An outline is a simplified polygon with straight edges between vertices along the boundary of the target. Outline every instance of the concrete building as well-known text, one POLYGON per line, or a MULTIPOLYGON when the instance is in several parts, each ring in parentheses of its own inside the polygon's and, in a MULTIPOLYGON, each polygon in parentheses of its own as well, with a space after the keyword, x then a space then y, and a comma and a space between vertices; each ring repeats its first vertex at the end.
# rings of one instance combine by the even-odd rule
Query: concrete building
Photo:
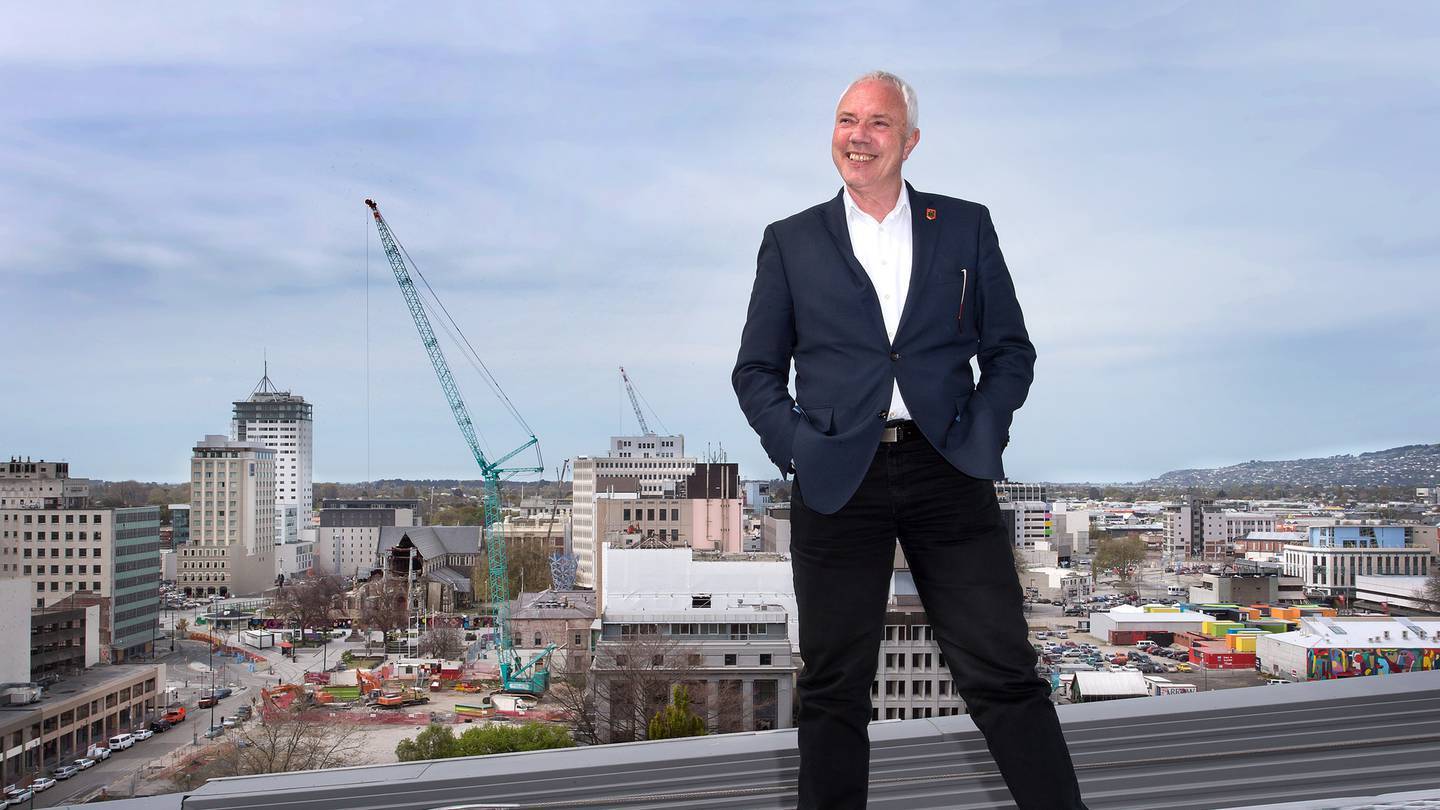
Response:
POLYGON ((785 503, 768 506, 762 519, 762 534, 761 551, 786 555, 790 554, 790 503, 785 503))
POLYGON ((1054 503, 1052 507, 1053 536, 1068 540, 1072 556, 1089 556, 1093 551, 1090 536, 1091 513, 1087 510, 1070 508, 1066 503, 1054 503))
MULTIPOLYGON (((1004 500, 999 505, 1004 523, 1015 547, 1022 550, 1034 548, 1036 542, 1055 542, 1049 502, 1028 500, 1004 500)), ((1062 553, 1062 559, 1068 559, 1070 555, 1067 547, 1062 553)))
POLYGON ((327 499, 323 501, 314 549, 315 568, 317 572, 352 579, 365 577, 382 565, 379 555, 381 527, 419 527, 419 499, 374 499, 327 499))
POLYGON ((958 692, 908 571, 897 571, 893 575, 875 676, 871 689, 872 720, 911 719, 964 714, 964 703, 958 692))
POLYGON ((1227 574, 1204 573, 1200 582, 1189 587, 1189 602, 1205 604, 1236 604, 1240 605, 1273 604, 1288 601, 1298 601, 1303 599, 1303 584, 1299 578, 1285 575, 1278 570, 1227 574))
POLYGON ((235 440, 218 435, 208 435, 194 447, 191 465, 191 542, 179 550, 177 585, 186 595, 253 595, 271 586, 275 579, 275 450, 261 444, 235 440))
POLYGON ((112 509, 90 507, 87 488, 68 485, 68 465, 12 462, 10 466, 23 468, 9 482, 7 503, 20 507, 0 509, 0 575, 25 578, 35 608, 90 604, 101 605, 100 627, 107 660, 121 661, 131 656, 145 654, 154 639, 159 618, 160 540, 160 509, 155 506, 112 509))
MULTIPOLYGON (((265 374, 247 399, 234 402, 230 437, 237 442, 258 443, 274 451, 274 505, 277 510, 287 506, 296 507, 296 526, 308 528, 312 525, 313 497, 312 475, 313 461, 313 407, 300 396, 276 388, 268 378, 268 362, 265 374)), ((273 524, 276 545, 288 542, 284 533, 288 525, 288 518, 278 511, 273 524)))
POLYGON ((0 509, 59 509, 83 506, 89 503, 89 481, 85 479, 71 479, 69 473, 69 464, 65 462, 32 461, 29 457, 23 458, 16 456, 0 467, 0 509))
POLYGON ((1204 559, 1204 527, 1203 518, 1205 510, 1213 504, 1213 500, 1187 494, 1178 505, 1166 506, 1162 514, 1164 530, 1164 553, 1167 559, 1174 562, 1204 559))
POLYGON ((1266 532, 1275 531, 1275 516, 1270 514, 1206 509, 1202 516, 1203 545, 1202 558, 1206 560, 1220 560, 1234 553, 1234 544, 1256 531, 1266 532))
MULTIPOLYGON (((283 577, 286 582, 307 576, 315 570, 315 541, 299 541, 275 547, 276 574, 283 577)), ((307 530, 307 534, 314 535, 318 530, 307 530)))
POLYGON ((592 628, 596 619, 596 593, 588 590, 551 590, 533 593, 523 593, 519 599, 514 601, 510 616, 514 646, 521 658, 527 660, 551 643, 558 648, 551 653, 549 668, 563 673, 584 664, 590 655, 592 628))
POLYGON ((1093 575, 1087 570, 1050 566, 1037 566, 1028 569, 1021 577, 1023 587, 1036 587, 1039 596, 1055 600, 1062 600, 1067 603, 1087 600, 1095 591, 1095 581, 1093 575))
POLYGON ((752 515, 763 514, 766 508, 771 502, 771 482, 767 480, 750 480, 741 482, 746 513, 752 515))
POLYGON ((645 738, 643 722, 668 701, 671 684, 688 685, 695 712, 705 719, 712 731, 721 733, 793 727, 793 684, 798 661, 792 650, 787 612, 778 605, 754 604, 743 608, 713 609, 688 608, 674 612, 612 610, 604 613, 589 676, 595 696, 598 716, 605 719, 600 730, 605 743, 645 738))
POLYGON ((1266 674, 1294 681, 1334 679, 1440 669, 1440 619, 1373 616, 1347 617, 1301 617, 1299 629, 1291 632, 1261 635, 1256 642, 1257 665, 1266 674))
POLYGON ((6 744, 0 751, 0 771, 8 784, 30 775, 48 771, 83 754, 91 744, 102 744, 113 735, 131 730, 162 712, 165 705, 166 667, 162 664, 97 666, 76 677, 66 679, 41 702, 36 704, 0 706, 0 737, 6 744))
POLYGON ((1427 597, 1428 576, 1378 575, 1357 575, 1355 585, 1355 606, 1403 615, 1433 615, 1440 611, 1440 605, 1433 604, 1427 597))
POLYGON ((1356 577, 1364 575, 1429 576, 1431 557, 1429 550, 1412 548, 1342 547, 1299 545, 1286 545, 1281 553, 1284 574, 1301 578, 1307 592, 1339 597, 1351 600, 1355 598, 1356 577))
POLYGON ((1285 545, 1306 543, 1306 536, 1303 532, 1287 531, 1251 531, 1244 539, 1235 541, 1234 550, 1237 555, 1246 555, 1255 553, 1280 554, 1285 545))
POLYGON ((1043 484, 1037 484, 1004 480, 994 482, 998 500, 1003 504, 1008 501, 1020 501, 1049 502, 1047 487, 1043 484))

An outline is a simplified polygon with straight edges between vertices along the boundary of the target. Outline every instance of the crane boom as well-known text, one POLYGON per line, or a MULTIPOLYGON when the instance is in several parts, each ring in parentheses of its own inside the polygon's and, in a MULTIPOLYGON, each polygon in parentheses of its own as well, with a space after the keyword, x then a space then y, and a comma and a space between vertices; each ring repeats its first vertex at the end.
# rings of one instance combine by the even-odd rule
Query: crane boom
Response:
POLYGON ((636 415, 642 434, 648 436, 655 435, 649 428, 643 415, 642 410, 632 383, 622 366, 620 372, 636 415))
POLYGON ((473 423, 406 264, 403 253, 374 201, 366 198, 365 203, 371 209, 384 250, 456 422, 479 468, 484 481, 482 545, 486 552, 488 593, 496 611, 495 624, 498 640, 502 686, 508 690, 542 693, 548 684, 548 672, 530 669, 550 651, 544 651, 527 662, 522 662, 514 648, 510 627, 508 589, 508 556, 504 535, 492 529, 500 519, 500 477, 502 473, 543 472, 543 467, 502 468, 498 466, 539 441, 532 433, 525 443, 493 463, 487 459, 479 443, 473 423))

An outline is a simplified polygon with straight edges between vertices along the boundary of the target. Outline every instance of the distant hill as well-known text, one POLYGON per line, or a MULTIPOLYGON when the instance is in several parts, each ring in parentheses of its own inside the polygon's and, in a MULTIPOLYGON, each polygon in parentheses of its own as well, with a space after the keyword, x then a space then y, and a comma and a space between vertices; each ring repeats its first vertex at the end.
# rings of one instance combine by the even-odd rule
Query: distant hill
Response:
POLYGON ((1216 488, 1268 484, 1338 486, 1427 486, 1435 484, 1440 473, 1440 444, 1418 444, 1359 454, 1281 461, 1254 461, 1213 469, 1192 469, 1174 470, 1142 483, 1154 486, 1216 488))

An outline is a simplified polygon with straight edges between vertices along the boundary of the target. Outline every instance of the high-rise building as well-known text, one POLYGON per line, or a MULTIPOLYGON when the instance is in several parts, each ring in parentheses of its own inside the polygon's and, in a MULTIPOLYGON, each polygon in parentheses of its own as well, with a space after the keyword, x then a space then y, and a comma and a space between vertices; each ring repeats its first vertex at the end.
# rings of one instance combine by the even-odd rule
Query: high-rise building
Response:
POLYGON ((160 575, 160 507, 98 508, 89 504, 88 485, 82 490, 68 476, 68 464, 16 461, 0 468, 0 486, 7 494, 7 505, 0 509, 0 573, 29 579, 34 608, 100 606, 99 633, 106 660, 117 661, 146 653, 155 638, 159 612, 158 586, 160 575))
POLYGON ((276 388, 269 378, 267 365, 265 374, 247 399, 235 402, 231 428, 231 439, 240 442, 259 443, 275 451, 275 507, 282 510, 273 523, 276 530, 275 545, 287 542, 284 532, 288 524, 282 508, 287 505, 297 507, 296 520, 299 529, 311 527, 312 511, 313 407, 300 396, 276 388))
POLYGON ((191 503, 190 544, 178 550, 177 585, 188 595, 255 595, 272 584, 276 575, 275 552, 275 450, 258 443, 228 440, 224 435, 208 435, 194 447, 191 474, 191 503))
POLYGON ((624 479, 627 483, 620 488, 635 493, 635 497, 676 498, 680 483, 696 471, 697 459, 684 457, 684 435, 611 436, 609 454, 601 457, 580 456, 574 460, 572 545, 577 561, 576 585, 594 589, 597 581, 597 555, 606 527, 597 522, 596 499, 615 490, 615 485, 609 479, 624 479))
POLYGON ((171 544, 173 548, 189 543, 190 533, 190 504, 173 504, 169 505, 171 531, 171 544))
POLYGON ((1204 512, 1214 504, 1213 500, 1187 494, 1179 504, 1167 506, 1163 514, 1164 532, 1164 552, 1167 559, 1178 561, 1203 559, 1205 550, 1204 531, 1204 512))

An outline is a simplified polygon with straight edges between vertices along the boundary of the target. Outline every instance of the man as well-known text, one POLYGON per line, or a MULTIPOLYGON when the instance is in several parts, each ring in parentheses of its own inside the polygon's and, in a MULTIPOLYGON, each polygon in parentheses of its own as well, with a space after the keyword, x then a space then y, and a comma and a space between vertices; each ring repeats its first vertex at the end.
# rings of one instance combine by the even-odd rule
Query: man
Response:
POLYGON ((1022 610, 1023 597, 992 481, 1004 477, 1001 459, 1013 413, 1027 397, 1036 356, 985 206, 917 191, 901 178, 901 167, 919 142, 918 106, 913 88, 893 74, 876 71, 850 84, 837 108, 830 152, 845 185, 836 198, 767 227, 732 381, 742 409, 783 476, 793 471, 791 551, 803 665, 798 686, 801 809, 864 808, 868 783, 870 701, 897 537, 951 676, 1021 810, 1072 810, 1085 808, 1045 680, 1038 676, 1022 610), (787 391, 791 358, 796 369, 796 397, 787 391), (973 382, 970 358, 978 357, 980 384, 973 382))

